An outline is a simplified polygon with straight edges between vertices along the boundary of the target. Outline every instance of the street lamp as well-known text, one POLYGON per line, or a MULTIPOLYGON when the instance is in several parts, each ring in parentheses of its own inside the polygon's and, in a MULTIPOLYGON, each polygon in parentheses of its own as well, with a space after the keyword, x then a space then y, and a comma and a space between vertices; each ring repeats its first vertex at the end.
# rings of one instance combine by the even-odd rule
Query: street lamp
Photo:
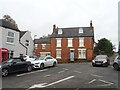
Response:
POLYGON ((35 54, 35 37, 38 35, 34 35, 34 56, 35 54))

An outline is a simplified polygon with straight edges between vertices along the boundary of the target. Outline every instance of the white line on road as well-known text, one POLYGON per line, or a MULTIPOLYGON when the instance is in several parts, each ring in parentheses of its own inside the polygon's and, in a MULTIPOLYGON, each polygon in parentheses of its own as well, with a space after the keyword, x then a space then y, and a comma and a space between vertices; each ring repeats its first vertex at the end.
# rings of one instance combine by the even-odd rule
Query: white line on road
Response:
POLYGON ((61 71, 57 73, 62 73, 66 71, 61 71))
POLYGON ((69 76, 69 77, 59 80, 55 82, 51 83, 47 85, 44 85, 47 83, 40 84, 36 84, 30 87, 31 88, 42 88, 46 87, 59 83, 70 79, 76 76, 69 76))
POLYGON ((83 72, 78 71, 74 71, 74 72, 81 73, 83 72))
POLYGON ((50 73, 49 75, 45 75, 44 77, 48 77, 51 76, 50 73))
POLYGON ((90 74, 93 76, 98 77, 104 77, 99 75, 94 74, 90 74))
POLYGON ((92 82, 96 81, 96 79, 94 79, 89 82, 87 83, 89 84, 94 83, 92 82))
POLYGON ((68 70, 70 69, 64 68, 62 69, 67 70, 68 70))
POLYGON ((109 86, 113 84, 115 84, 107 81, 105 81, 100 79, 98 80, 107 84, 101 85, 96 85, 99 86, 109 86))
POLYGON ((48 70, 49 69, 43 69, 45 70, 40 70, 27 73, 25 73, 17 75, 15 76, 19 76, 18 77, 30 74, 34 73, 41 72, 48 70))

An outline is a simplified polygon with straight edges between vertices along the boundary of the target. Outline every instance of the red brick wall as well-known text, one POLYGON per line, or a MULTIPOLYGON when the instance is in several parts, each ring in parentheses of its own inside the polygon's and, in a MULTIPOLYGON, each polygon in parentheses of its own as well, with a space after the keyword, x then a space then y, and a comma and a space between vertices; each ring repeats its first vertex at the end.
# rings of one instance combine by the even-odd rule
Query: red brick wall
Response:
POLYGON ((42 49, 42 44, 38 44, 37 48, 35 50, 35 54, 36 56, 40 56, 40 52, 51 52, 51 50, 50 47, 51 49, 50 44, 46 44, 46 45, 45 49, 42 49))
POLYGON ((61 54, 62 59, 58 59, 58 62, 69 62, 70 56, 70 49, 74 49, 74 55, 75 59, 78 59, 78 47, 79 49, 82 48, 86 48, 86 59, 88 60, 92 60, 93 56, 93 39, 88 37, 83 38, 86 40, 84 40, 85 44, 85 47, 79 47, 79 38, 73 38, 73 47, 68 47, 68 39, 66 38, 62 38, 61 41, 62 39, 61 44, 61 48, 60 47, 56 47, 56 39, 55 38, 51 38, 51 54, 55 59, 56 57, 56 49, 61 49, 61 51, 62 49, 61 54))

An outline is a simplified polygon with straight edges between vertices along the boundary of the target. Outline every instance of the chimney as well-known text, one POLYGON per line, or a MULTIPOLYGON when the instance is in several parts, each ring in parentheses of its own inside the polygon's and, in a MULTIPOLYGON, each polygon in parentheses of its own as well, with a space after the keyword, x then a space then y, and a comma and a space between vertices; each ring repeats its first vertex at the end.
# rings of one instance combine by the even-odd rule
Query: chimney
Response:
POLYGON ((53 28, 53 33, 55 33, 56 29, 56 25, 54 23, 53 28))
POLYGON ((94 27, 92 25, 92 19, 90 22, 90 27, 94 27))

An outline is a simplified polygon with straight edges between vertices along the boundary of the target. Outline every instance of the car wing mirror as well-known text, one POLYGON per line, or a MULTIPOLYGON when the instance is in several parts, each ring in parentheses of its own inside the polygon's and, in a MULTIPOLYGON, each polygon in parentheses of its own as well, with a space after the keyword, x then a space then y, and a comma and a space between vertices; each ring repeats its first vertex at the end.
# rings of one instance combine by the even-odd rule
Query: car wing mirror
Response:
POLYGON ((15 62, 11 63, 14 65, 17 63, 15 62))

